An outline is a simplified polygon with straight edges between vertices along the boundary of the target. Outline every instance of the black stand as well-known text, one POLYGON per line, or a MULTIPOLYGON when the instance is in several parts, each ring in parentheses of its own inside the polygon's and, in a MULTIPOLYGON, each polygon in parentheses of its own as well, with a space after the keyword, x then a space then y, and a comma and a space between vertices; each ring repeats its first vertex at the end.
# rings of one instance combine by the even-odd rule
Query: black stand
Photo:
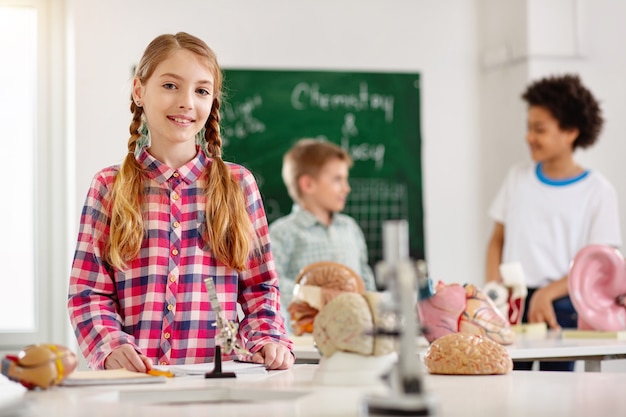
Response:
POLYGON ((214 371, 205 373, 205 378, 235 378, 236 374, 233 372, 222 372, 222 363, 221 348, 220 344, 215 346, 214 363, 214 371))

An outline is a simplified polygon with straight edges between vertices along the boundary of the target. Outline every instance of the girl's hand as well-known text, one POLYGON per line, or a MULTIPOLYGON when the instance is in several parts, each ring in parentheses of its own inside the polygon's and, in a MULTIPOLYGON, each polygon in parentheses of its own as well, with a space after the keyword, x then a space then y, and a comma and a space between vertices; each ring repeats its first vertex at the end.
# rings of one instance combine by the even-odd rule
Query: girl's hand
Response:
POLYGON ((104 369, 116 369, 123 368, 132 371, 144 373, 151 369, 153 365, 151 360, 142 354, 137 352, 131 344, 124 344, 113 350, 105 360, 104 365, 104 369))
POLYGON ((536 290, 529 303, 529 310, 527 315, 529 323, 538 323, 545 322, 550 329, 560 330, 561 328, 556 319, 556 316, 552 302, 554 302, 550 292, 547 288, 541 288, 536 290))
POLYGON ((253 354, 252 359, 253 362, 265 365, 267 369, 282 370, 291 368, 295 359, 291 351, 285 347, 281 345, 273 343, 268 343, 261 348, 260 350, 253 354))

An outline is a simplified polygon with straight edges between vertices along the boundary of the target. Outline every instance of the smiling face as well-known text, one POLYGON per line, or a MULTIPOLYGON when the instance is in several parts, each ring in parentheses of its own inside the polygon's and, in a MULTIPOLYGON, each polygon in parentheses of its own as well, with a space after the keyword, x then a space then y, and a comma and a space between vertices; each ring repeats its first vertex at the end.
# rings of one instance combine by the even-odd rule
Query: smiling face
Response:
POLYGON ((156 150, 171 149, 181 146, 188 147, 195 149, 195 136, 204 126, 210 114, 214 97, 214 76, 205 59, 188 50, 180 49, 174 52, 157 66, 152 75, 143 83, 138 79, 134 79, 133 94, 135 100, 141 102, 151 138, 151 147, 156 150))
POLYGON ((528 122, 526 139, 529 146, 532 159, 536 162, 555 162, 567 158, 571 158, 573 151, 573 144, 578 135, 578 129, 562 130, 558 121, 546 107, 536 106, 530 106, 528 110, 528 122))

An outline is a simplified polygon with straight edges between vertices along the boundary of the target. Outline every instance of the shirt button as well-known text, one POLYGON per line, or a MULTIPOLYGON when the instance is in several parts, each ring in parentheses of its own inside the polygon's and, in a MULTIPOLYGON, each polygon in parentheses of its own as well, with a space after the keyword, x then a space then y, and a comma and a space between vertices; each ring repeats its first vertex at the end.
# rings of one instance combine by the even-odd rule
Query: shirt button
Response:
POLYGON ((176 277, 176 276, 172 274, 172 275, 169 276, 170 283, 171 282, 175 282, 177 278, 176 277))
POLYGON ((167 333, 163 333, 165 334, 163 335, 165 339, 169 339, 170 338, 170 334, 169 332, 165 332, 167 333))
POLYGON ((172 199, 177 200, 179 199, 179 195, 178 194, 174 192, 173 194, 172 192, 172 199))
POLYGON ((179 177, 179 173, 178 172, 174 172, 173 175, 173 177, 178 178, 179 177))
POLYGON ((167 365, 167 362, 163 361, 162 362, 161 360, 160 365, 167 365))
POLYGON ((179 254, 177 253, 179 253, 177 249, 173 249, 172 252, 172 254, 175 256, 179 254))
POLYGON ((175 307, 171 304, 170 303, 167 307, 167 308, 168 311, 172 311, 174 308, 175 307))
POLYGON ((177 221, 176 220, 173 224, 174 228, 178 228, 180 227, 180 223, 177 221))

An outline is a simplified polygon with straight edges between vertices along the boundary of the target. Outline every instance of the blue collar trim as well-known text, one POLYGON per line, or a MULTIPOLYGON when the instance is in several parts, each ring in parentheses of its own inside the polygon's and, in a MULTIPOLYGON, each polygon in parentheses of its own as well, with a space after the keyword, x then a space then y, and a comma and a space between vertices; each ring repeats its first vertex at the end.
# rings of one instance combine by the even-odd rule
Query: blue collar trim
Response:
POLYGON ((542 169, 543 163, 538 163, 535 170, 537 178, 543 183, 547 185, 554 186, 566 186, 572 184, 581 180, 588 176, 590 171, 586 170, 580 174, 576 176, 568 178, 562 179, 553 179, 546 177, 543 173, 542 169))

